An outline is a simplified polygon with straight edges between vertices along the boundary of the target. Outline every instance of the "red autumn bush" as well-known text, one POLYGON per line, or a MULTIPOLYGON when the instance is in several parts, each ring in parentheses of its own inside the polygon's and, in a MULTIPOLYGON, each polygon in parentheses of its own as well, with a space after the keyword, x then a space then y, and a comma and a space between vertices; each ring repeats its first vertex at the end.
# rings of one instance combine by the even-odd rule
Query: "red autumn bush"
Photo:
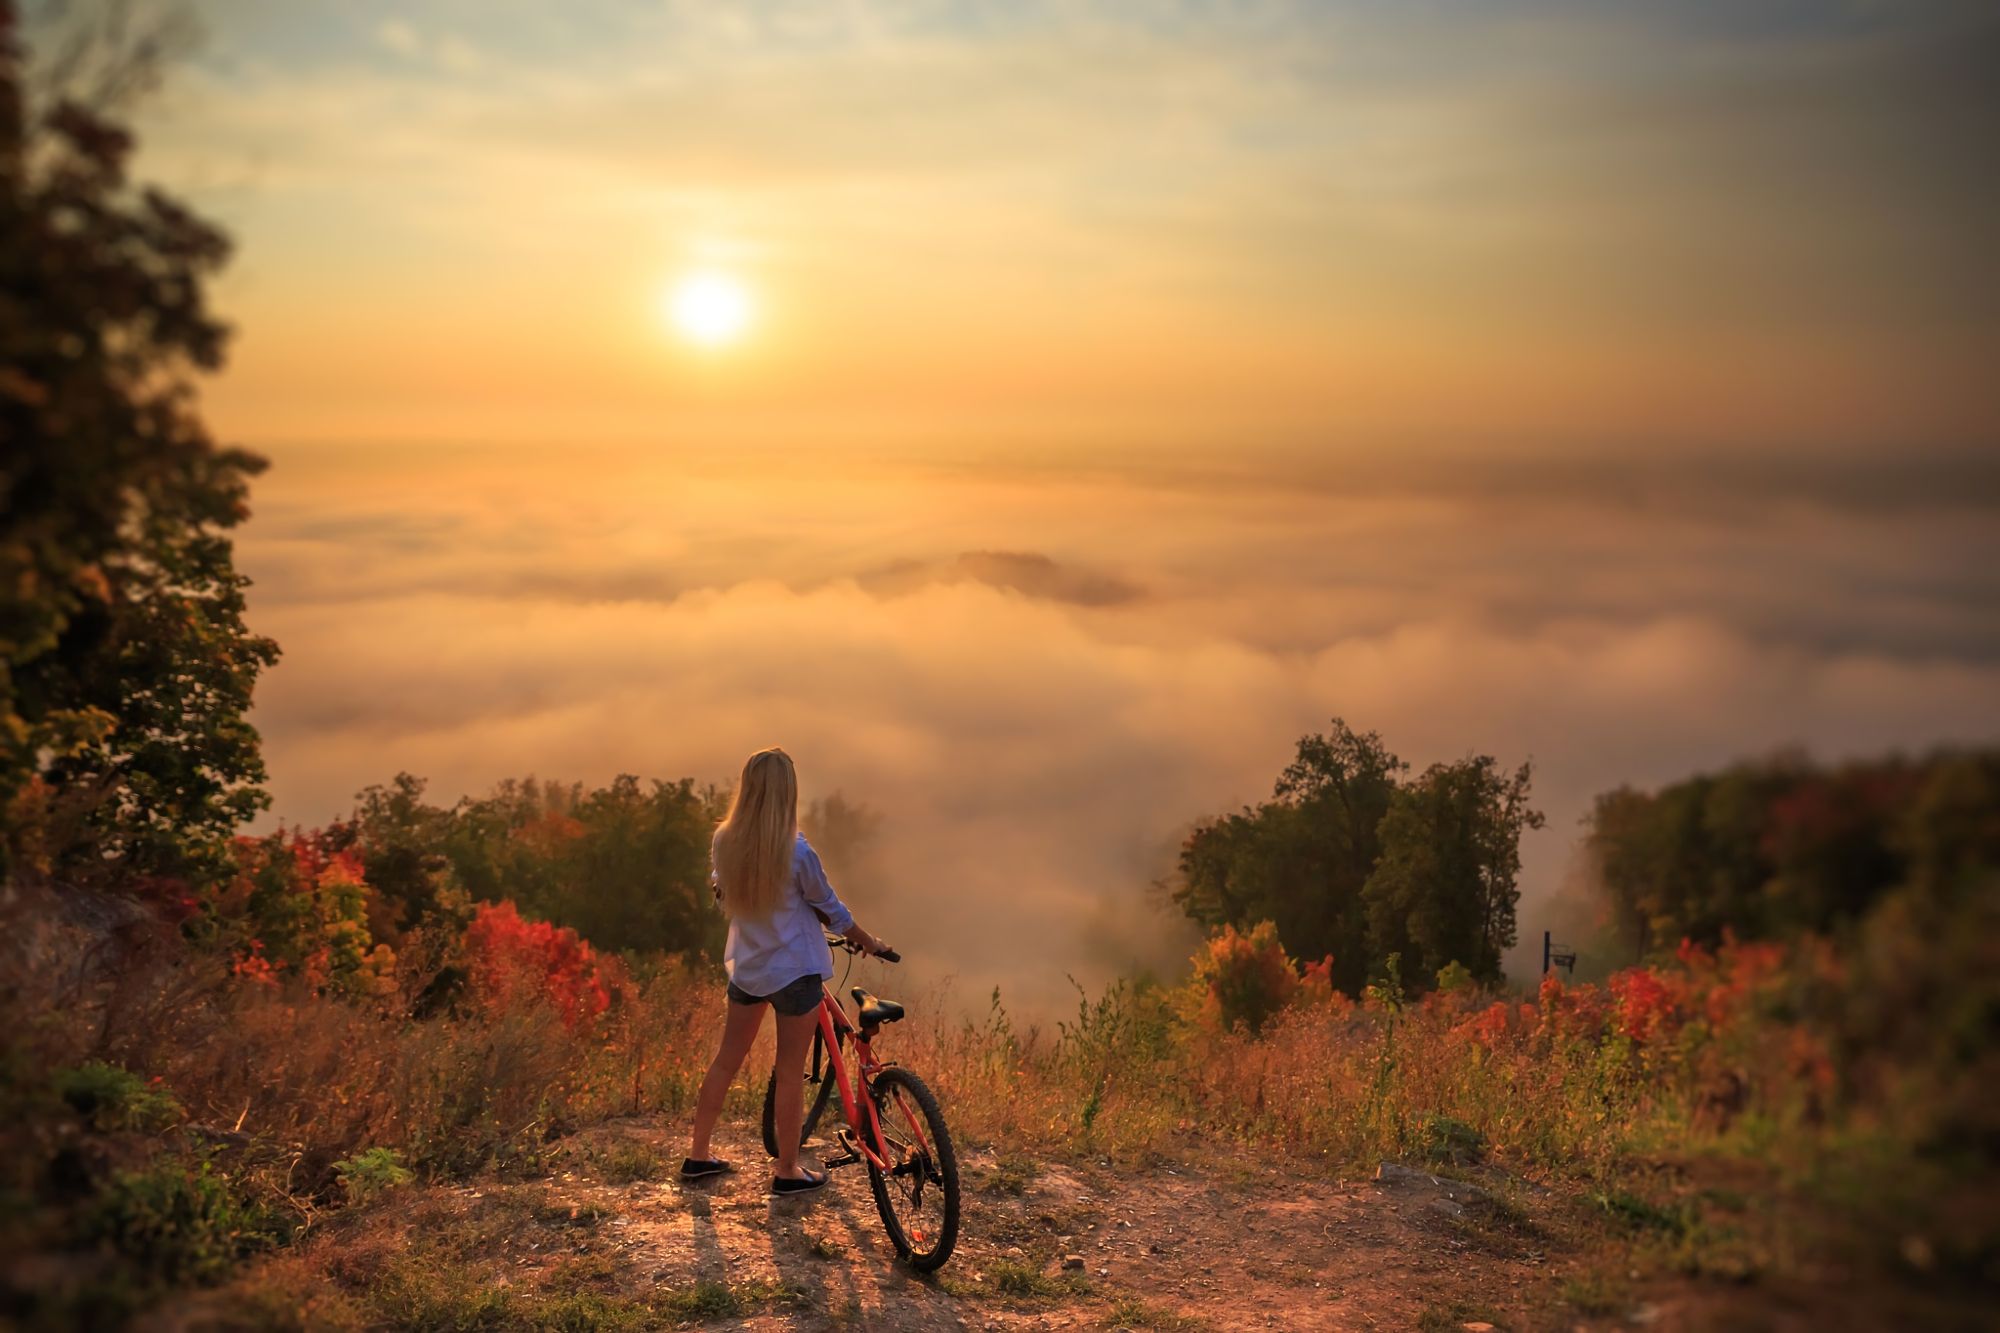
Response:
POLYGON ((479 1003, 491 1013, 542 1003, 554 1009, 572 1030, 609 1009, 614 978, 608 974, 607 963, 574 930, 522 918, 512 903, 480 904, 465 934, 466 954, 472 990, 479 1003))

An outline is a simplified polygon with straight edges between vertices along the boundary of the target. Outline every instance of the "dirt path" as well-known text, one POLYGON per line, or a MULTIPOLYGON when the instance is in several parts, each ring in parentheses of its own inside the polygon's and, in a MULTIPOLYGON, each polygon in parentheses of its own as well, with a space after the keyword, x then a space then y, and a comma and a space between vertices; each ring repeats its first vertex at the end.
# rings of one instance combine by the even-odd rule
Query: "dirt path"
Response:
POLYGON ((796 1199, 770 1196, 764 1156, 748 1124, 725 1125, 716 1147, 740 1172, 693 1187, 676 1180, 685 1124, 644 1116, 594 1126, 549 1146, 541 1160, 460 1184, 404 1186, 326 1216, 304 1241, 247 1268, 221 1289, 183 1296, 141 1322, 149 1329, 457 1329, 626 1333, 655 1328, 934 1331, 972 1329, 1367 1330, 1803 1330, 1991 1326, 1963 1302, 1910 1303, 1924 1288, 1873 1286, 1833 1267, 1757 1276, 1722 1265, 1703 1275, 1620 1227, 1584 1193, 1490 1172, 1459 1181, 1391 1167, 1387 1179, 1357 1180, 1215 1148, 1140 1171, 1084 1154, 1039 1161, 978 1148, 961 1152, 965 1210, 955 1257, 936 1275, 916 1276, 894 1259, 861 1167, 839 1169, 829 1190, 796 1199))
MULTIPOLYGON (((954 1259, 935 1277, 918 1277, 894 1261, 861 1167, 840 1169, 827 1192, 791 1200, 768 1195, 763 1153, 746 1126, 724 1127, 716 1151, 743 1167, 739 1174, 685 1188, 672 1174, 681 1154, 681 1126, 643 1117, 594 1127, 562 1143, 545 1178, 411 1189, 342 1215, 261 1278, 298 1292, 331 1282, 370 1325, 510 1327, 509 1311, 537 1311, 529 1326, 920 1330, 1004 1328, 1345 1329, 1574 1328, 1580 1317, 1563 1303, 1566 1245, 1518 1199, 1536 1197, 1520 1182, 1485 1197, 1422 1177, 1386 1184, 1306 1178, 1240 1154, 1121 1174, 1099 1159, 1057 1164, 970 1150, 962 1155, 966 1209, 954 1259)), ((204 1326, 202 1307, 182 1309, 169 1325, 204 1326)))

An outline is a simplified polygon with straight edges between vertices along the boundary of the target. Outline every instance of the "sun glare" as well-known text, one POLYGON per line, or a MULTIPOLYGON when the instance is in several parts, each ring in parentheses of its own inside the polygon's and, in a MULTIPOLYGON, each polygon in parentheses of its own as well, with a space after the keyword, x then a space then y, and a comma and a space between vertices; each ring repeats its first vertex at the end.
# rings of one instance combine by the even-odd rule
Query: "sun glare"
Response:
POLYGON ((726 274, 713 271, 702 271, 685 275, 666 290, 664 310, 674 329, 687 340, 706 347, 720 347, 737 341, 748 329, 753 313, 750 294, 741 282, 726 274))

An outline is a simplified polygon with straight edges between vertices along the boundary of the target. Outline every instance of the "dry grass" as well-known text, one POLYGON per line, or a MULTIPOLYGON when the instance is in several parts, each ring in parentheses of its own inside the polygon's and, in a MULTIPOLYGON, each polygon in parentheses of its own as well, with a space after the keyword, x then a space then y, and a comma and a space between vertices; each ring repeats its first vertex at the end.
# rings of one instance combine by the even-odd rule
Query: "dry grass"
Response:
MULTIPOLYGON (((1220 1140, 1358 1175, 1382 1160, 1423 1162, 1444 1173, 1496 1166, 1569 1181, 1601 1198, 1605 1227, 1658 1249, 1662 1263, 1682 1272, 1734 1274, 1798 1239, 1756 1232, 1788 1224, 1783 1209, 1702 1221, 1731 1211, 1639 1178, 1650 1161, 1717 1157, 1758 1164, 1758 1189, 1805 1181, 1856 1216, 1894 1201, 1882 1181, 1911 1180, 1927 1074, 1868 1056, 1866 1082, 1829 1081, 1817 1059, 1839 1036, 1743 995, 1729 1013, 1639 1038, 1604 1016, 1604 997, 1546 996, 1541 1006, 1437 994, 1418 1004, 1305 997, 1256 1033, 1218 1030, 1189 989, 1117 986, 1054 1026, 1018 1029, 997 998, 974 1020, 932 1003, 884 1036, 885 1052, 932 1083, 963 1146, 998 1148, 994 1167, 972 1183, 1000 1197, 1030 1189, 1038 1160, 1171 1163, 1220 1140), (1859 1187, 1848 1167, 1875 1164, 1859 1187)), ((647 971, 596 1023, 573 1031, 550 1009, 409 1018, 411 995, 359 1000, 245 982, 198 950, 152 939, 90 973, 44 971, 17 988, 7 1047, 6 1186, 17 1199, 45 1190, 51 1173, 80 1172, 73 1203, 13 1216, 2 1239, 21 1251, 75 1249, 122 1171, 211 1169, 228 1190, 204 1205, 215 1216, 253 1215, 294 1236, 326 1224, 350 1198, 335 1167, 373 1149, 431 1181, 490 1171, 517 1182, 547 1174, 562 1152, 588 1153, 592 1173, 614 1182, 656 1179, 672 1165, 663 1147, 616 1136, 570 1140, 576 1129, 618 1114, 683 1115, 711 1052, 723 1009, 718 979, 672 962, 647 971), (50 1075, 94 1061, 132 1071, 152 1110, 89 1122, 97 1156, 76 1159, 77 1112, 59 1101, 50 1075)), ((440 1289, 423 1271, 385 1266, 363 1284, 378 1304, 358 1319, 561 1319, 597 1327, 750 1308, 776 1296, 695 1292, 629 1310, 583 1282, 534 1309, 479 1311, 491 1293, 440 1289)), ((730 1115, 755 1116, 768 1058, 754 1058, 733 1093, 730 1115)), ((1048 1297, 1042 1272, 994 1269, 994 1289, 1015 1297, 1048 1297)), ((129 1256, 132 1305, 169 1265, 137 1251, 129 1256)), ((1505 1215, 1473 1219, 1481 1244, 1514 1245, 1505 1215)), ((153 1247, 152 1231, 126 1226, 115 1243, 153 1247)), ((193 1242, 168 1235, 156 1244, 167 1255, 193 1242)), ((526 1185, 523 1218, 540 1226, 526 1185)))

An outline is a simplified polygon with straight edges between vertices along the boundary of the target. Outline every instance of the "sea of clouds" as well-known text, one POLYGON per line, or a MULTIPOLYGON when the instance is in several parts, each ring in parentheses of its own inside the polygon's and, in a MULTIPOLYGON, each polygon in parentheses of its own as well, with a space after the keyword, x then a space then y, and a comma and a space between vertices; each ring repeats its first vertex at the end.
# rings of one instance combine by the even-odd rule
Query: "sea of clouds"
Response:
POLYGON ((358 788, 412 770, 445 802, 524 774, 600 783, 619 773, 730 782, 751 749, 781 743, 797 757, 807 797, 839 791, 885 816, 880 839, 844 891, 866 922, 912 958, 905 984, 950 978, 974 1000, 998 983, 1030 1010, 1068 1005, 1070 976, 1089 986, 1138 967, 1171 973, 1191 944, 1157 892, 1192 821, 1265 797, 1298 737, 1338 714, 1419 766, 1476 752, 1533 764, 1547 828, 1526 837, 1521 932, 1538 950, 1542 906, 1567 873, 1592 795, 1798 744, 1827 757, 2000 738, 2000 491, 1990 470, 1963 464, 1907 470, 1445 463, 1400 467, 1311 455, 1103 451, 1084 457, 909 450, 868 458, 811 449, 278 448, 238 547, 257 629, 278 638, 286 655, 258 693, 277 819, 313 823, 346 813, 358 788))

